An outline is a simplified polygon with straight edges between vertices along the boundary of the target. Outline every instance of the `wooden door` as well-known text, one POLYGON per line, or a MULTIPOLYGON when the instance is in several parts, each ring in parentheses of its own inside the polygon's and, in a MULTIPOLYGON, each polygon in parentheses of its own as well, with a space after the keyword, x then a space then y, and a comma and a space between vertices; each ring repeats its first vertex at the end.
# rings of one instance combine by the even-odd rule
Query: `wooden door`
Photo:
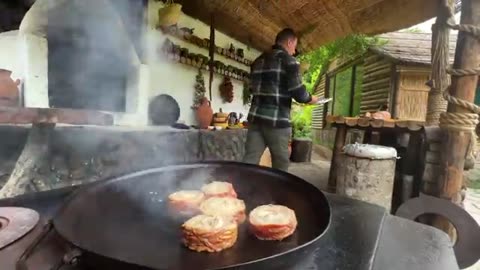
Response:
POLYGON ((398 119, 404 120, 425 121, 427 112, 428 96, 430 89, 426 84, 430 77, 428 73, 400 73, 397 92, 396 109, 398 119))

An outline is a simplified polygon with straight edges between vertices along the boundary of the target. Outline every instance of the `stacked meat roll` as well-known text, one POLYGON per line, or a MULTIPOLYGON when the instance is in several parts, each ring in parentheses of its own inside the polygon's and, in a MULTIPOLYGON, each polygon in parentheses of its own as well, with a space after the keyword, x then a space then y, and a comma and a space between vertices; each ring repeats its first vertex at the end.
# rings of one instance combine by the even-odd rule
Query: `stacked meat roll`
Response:
POLYGON ((281 240, 293 234, 297 225, 297 218, 296 220, 295 212, 287 207, 279 205, 264 205, 256 208, 250 212, 249 217, 250 228, 253 234, 260 240, 281 240))
POLYGON ((231 247, 235 244, 238 236, 238 225, 231 217, 221 216, 197 215, 183 224, 182 229, 183 242, 185 246, 192 250, 199 252, 218 252, 231 247))
POLYGON ((205 195, 207 198, 212 197, 230 197, 237 198, 237 194, 232 184, 227 182, 221 182, 215 181, 205 185, 202 187, 202 191, 205 195))
POLYGON ((203 214, 215 216, 224 216, 231 217, 238 223, 243 223, 246 218, 246 212, 245 214, 246 209, 244 201, 236 198, 230 197, 211 197, 200 204, 200 209, 203 214))

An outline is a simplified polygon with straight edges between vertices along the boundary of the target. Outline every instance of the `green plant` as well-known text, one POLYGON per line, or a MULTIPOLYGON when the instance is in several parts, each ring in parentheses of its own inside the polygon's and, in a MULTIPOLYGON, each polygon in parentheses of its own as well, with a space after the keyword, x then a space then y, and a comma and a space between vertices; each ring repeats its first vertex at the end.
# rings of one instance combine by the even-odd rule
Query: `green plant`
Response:
POLYGON ((292 124, 293 138, 312 138, 312 132, 311 123, 312 119, 311 117, 314 106, 297 105, 292 106, 292 115, 291 120, 292 124))
POLYGON ((251 104, 252 94, 251 96, 250 86, 248 80, 245 80, 243 84, 243 91, 242 93, 243 105, 249 105, 251 104))
POLYGON ((201 69, 198 69, 198 73, 196 76, 196 82, 194 88, 195 88, 194 97, 194 101, 192 107, 194 109, 198 108, 201 104, 203 99, 204 99, 206 94, 206 90, 203 75, 201 69))
POLYGON ((376 37, 369 37, 365 35, 357 34, 353 34, 325 45, 307 54, 300 56, 300 60, 308 62, 310 66, 306 73, 304 74, 303 79, 308 91, 313 93, 318 77, 321 74, 327 69, 329 64, 335 59, 338 58, 344 60, 349 60, 362 55, 372 46, 382 46, 386 41, 376 37))
MULTIPOLYGON (((331 62, 335 59, 349 60, 358 57, 367 52, 368 48, 372 46, 380 46, 386 42, 377 37, 369 37, 364 35, 354 34, 325 45, 307 54, 300 56, 300 61, 304 62, 308 62, 310 66, 303 76, 303 81, 309 93, 313 94, 315 90, 319 75, 325 72, 331 62)), ((295 138, 312 138, 312 112, 315 106, 295 104, 292 108, 292 112, 291 116, 292 120, 293 136, 295 138)))

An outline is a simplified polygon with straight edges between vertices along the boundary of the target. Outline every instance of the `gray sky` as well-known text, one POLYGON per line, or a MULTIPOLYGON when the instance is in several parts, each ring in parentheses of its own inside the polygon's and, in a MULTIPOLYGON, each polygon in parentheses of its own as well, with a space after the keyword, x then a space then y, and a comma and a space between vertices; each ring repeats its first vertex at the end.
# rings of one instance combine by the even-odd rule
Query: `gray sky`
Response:
MULTIPOLYGON (((423 32, 427 32, 427 33, 431 32, 431 27, 434 22, 435 22, 435 18, 430 20, 429 20, 425 22, 412 27, 410 28, 413 28, 421 30, 423 32)), ((455 19, 458 23, 460 19, 460 13, 457 13, 455 17, 455 19)))

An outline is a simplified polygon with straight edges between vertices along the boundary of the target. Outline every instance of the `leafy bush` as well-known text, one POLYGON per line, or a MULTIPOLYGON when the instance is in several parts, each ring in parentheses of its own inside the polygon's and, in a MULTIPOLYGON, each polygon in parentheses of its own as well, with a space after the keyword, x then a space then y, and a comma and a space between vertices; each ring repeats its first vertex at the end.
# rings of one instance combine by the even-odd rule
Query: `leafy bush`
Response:
MULTIPOLYGON (((351 35, 323 46, 307 54, 300 56, 300 61, 309 63, 310 67, 304 75, 303 80, 308 92, 312 94, 314 93, 318 77, 327 69, 329 64, 336 58, 340 58, 346 60, 360 56, 366 52, 368 48, 375 45, 378 46, 385 42, 377 37, 368 37, 364 35, 354 34, 356 35, 351 35)), ((293 138, 312 138, 312 112, 315 106, 307 105, 294 104, 292 110, 292 114, 293 138)))
POLYGON ((311 128, 312 120, 312 114, 313 106, 299 105, 294 105, 292 109, 292 120, 293 138, 312 138, 312 126, 311 128))

